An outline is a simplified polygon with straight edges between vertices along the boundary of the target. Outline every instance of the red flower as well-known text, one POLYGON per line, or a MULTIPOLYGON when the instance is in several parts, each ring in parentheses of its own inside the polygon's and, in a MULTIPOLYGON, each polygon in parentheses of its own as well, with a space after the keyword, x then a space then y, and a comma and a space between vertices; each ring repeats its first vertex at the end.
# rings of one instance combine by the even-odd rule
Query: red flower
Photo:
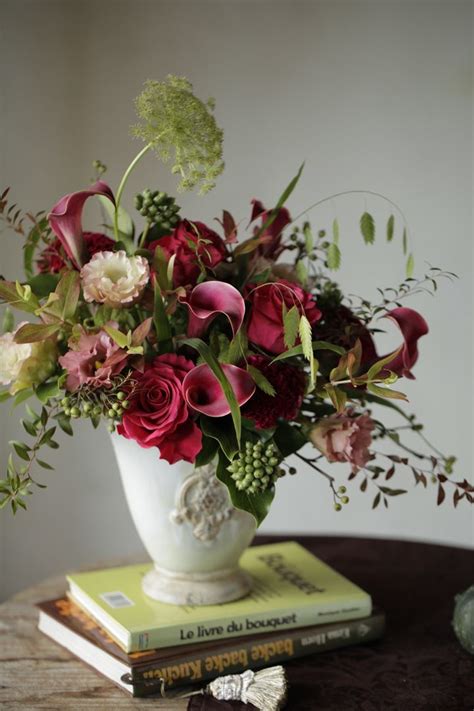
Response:
POLYGON ((171 464, 181 460, 194 462, 202 446, 202 433, 191 417, 183 394, 182 383, 187 372, 194 368, 194 363, 179 355, 173 354, 158 355, 142 372, 136 371, 134 375, 137 385, 130 399, 130 405, 123 415, 122 421, 117 430, 121 435, 134 440, 141 446, 146 448, 156 446, 159 450, 160 456, 171 464))
POLYGON ((310 294, 297 285, 284 280, 280 280, 252 289, 248 297, 251 307, 250 319, 248 326, 248 337, 251 342, 271 353, 279 354, 286 350, 284 342, 283 311, 283 304, 289 309, 293 306, 297 307, 300 314, 305 314, 312 326, 320 319, 322 314, 317 307, 315 302, 310 294))
MULTIPOLYGON (((291 221, 290 212, 284 207, 279 209, 272 223, 265 229, 260 238, 261 243, 257 250, 257 254, 272 260, 276 261, 285 248, 282 244, 282 233, 284 229, 291 221)), ((267 210, 259 200, 252 199, 252 212, 250 222, 253 222, 257 217, 261 218, 261 224, 260 228, 255 228, 254 233, 258 232, 261 227, 268 219, 273 211, 267 210)))
POLYGON ((176 254, 173 273, 173 283, 175 287, 182 286, 194 285, 200 273, 199 259, 207 269, 214 269, 220 262, 224 260, 227 254, 225 244, 219 235, 201 222, 192 222, 185 220, 180 222, 171 235, 164 236, 150 243, 148 247, 152 252, 158 246, 163 249, 168 258, 176 254))
POLYGON ((268 429, 277 425, 279 419, 290 421, 296 418, 301 407, 306 387, 306 375, 301 369, 286 363, 277 362, 271 365, 268 357, 260 355, 255 355, 248 358, 248 363, 258 369, 275 388, 276 394, 272 396, 266 394, 258 388, 253 396, 242 411, 243 416, 254 421, 255 427, 259 429, 268 429))
MULTIPOLYGON (((58 273, 67 266, 66 261, 67 258, 63 250, 60 240, 57 238, 42 251, 37 262, 38 269, 40 273, 58 273)), ((115 244, 114 240, 102 233, 90 232, 84 232, 83 237, 87 254, 89 259, 98 252, 112 250, 115 244)))

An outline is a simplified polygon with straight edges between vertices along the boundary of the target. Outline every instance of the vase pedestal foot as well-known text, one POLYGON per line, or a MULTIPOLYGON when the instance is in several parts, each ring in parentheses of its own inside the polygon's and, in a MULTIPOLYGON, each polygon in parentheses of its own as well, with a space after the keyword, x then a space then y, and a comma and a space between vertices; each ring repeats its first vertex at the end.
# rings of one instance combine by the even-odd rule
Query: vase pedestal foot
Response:
POLYGON ((206 573, 185 573, 166 570, 156 566, 143 577, 142 588, 146 595, 155 600, 176 605, 209 605, 223 603, 238 599, 246 595, 252 587, 251 577, 240 568, 228 569, 206 573))

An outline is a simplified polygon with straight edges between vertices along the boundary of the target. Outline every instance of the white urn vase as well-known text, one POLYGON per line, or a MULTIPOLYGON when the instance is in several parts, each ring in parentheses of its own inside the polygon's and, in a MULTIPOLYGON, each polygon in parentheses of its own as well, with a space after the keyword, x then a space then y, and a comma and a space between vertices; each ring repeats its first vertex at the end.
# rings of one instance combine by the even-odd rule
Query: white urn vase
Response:
POLYGON ((142 584, 144 592, 153 599, 180 605, 201 605, 221 603, 240 598, 250 590, 251 580, 239 566, 239 558, 255 536, 256 523, 251 515, 232 506, 227 489, 216 477, 214 464, 196 468, 192 464, 182 461, 172 465, 160 458, 156 448, 144 449, 135 442, 114 433, 111 438, 129 508, 138 533, 155 566, 145 577, 142 584))

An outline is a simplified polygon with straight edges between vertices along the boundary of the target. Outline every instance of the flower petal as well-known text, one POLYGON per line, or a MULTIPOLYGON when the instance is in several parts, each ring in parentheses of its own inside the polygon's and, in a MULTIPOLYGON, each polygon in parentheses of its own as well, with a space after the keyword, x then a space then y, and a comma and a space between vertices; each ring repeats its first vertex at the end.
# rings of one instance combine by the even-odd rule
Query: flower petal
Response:
POLYGON ((59 239, 68 256, 78 269, 83 265, 87 258, 82 229, 82 213, 85 201, 93 195, 102 195, 108 198, 115 204, 114 196, 110 187, 104 181, 97 181, 91 188, 66 195, 55 204, 48 216, 50 226, 59 239))
MULTIPOLYGON (((203 364, 196 367, 185 376, 183 383, 183 392, 188 406, 195 410, 211 417, 221 417, 230 413, 230 409, 222 388, 219 382, 207 364, 203 364)), ((228 364, 220 364, 235 394, 239 406, 243 405, 251 398, 255 391, 255 384, 248 372, 236 366, 228 364)))
POLYGON ((427 334, 429 330, 428 326, 425 320, 418 312, 413 309, 405 307, 399 307, 387 313, 385 317, 391 319, 399 328, 404 339, 402 349, 392 361, 386 365, 386 370, 394 372, 400 376, 404 376, 410 379, 414 379, 411 369, 415 364, 418 358, 418 350, 417 343, 420 337, 427 334))
POLYGON ((209 281, 196 285, 189 295, 181 297, 180 301, 188 306, 190 312, 189 316, 188 333, 189 337, 197 337, 203 334, 212 320, 220 313, 226 315, 230 323, 234 336, 240 330, 245 314, 245 302, 239 291, 231 285, 220 281, 209 281))

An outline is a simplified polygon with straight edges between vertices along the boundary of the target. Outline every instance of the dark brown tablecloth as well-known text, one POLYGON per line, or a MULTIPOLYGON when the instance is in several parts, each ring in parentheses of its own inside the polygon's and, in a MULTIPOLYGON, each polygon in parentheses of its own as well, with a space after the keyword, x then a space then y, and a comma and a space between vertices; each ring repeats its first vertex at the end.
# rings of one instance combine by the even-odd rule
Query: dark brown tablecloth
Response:
MULTIPOLYGON (((287 537, 299 541, 319 557, 370 593, 375 603, 386 611, 387 629, 384 639, 372 644, 323 653, 286 664, 290 687, 287 711, 474 711, 474 658, 462 649, 454 635, 451 625, 454 596, 474 583, 474 554, 472 550, 409 542, 346 538, 287 537)), ((207 701, 200 697, 190 702, 189 711, 226 711, 247 710, 248 706, 207 701)), ((263 543, 284 539, 261 537, 255 542, 263 543)))

